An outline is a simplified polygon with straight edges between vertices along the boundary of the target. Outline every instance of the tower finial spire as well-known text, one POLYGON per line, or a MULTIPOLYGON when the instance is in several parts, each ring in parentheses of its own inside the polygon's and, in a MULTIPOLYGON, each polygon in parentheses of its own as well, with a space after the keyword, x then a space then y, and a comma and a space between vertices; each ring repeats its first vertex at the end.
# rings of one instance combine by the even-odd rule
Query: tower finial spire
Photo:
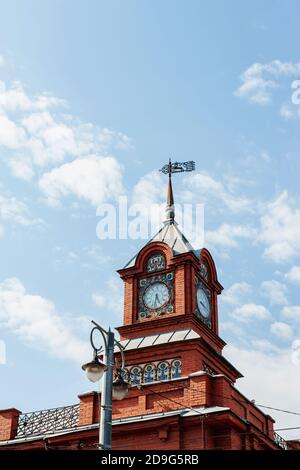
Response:
POLYGON ((166 218, 165 223, 171 224, 174 223, 175 218, 175 214, 174 199, 172 185, 172 165, 171 158, 169 159, 168 170, 168 186, 167 195, 166 214, 166 218))
POLYGON ((166 217, 165 224, 175 224, 175 212, 173 192, 172 185, 172 173, 176 173, 195 170, 195 161, 182 162, 184 163, 176 162, 172 163, 170 157, 169 163, 163 166, 160 170, 163 174, 168 174, 168 187, 167 198, 166 213, 166 217))

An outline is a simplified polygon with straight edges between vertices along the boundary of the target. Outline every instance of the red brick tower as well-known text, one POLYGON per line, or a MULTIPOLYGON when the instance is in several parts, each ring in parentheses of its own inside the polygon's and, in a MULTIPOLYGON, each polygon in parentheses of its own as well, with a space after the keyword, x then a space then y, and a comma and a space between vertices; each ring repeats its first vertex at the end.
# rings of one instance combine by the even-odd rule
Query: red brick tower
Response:
MULTIPOLYGON (((287 445, 273 431, 273 419, 265 414, 235 388, 235 381, 243 375, 221 355, 225 344, 218 334, 218 297, 223 289, 218 280, 215 264, 207 248, 196 252, 179 229, 175 219, 171 178, 169 174, 166 221, 161 229, 119 273, 124 283, 124 324, 118 328, 126 359, 126 374, 132 385, 125 399, 113 402, 113 449, 171 449, 175 450, 212 449, 270 449, 277 450, 287 445)), ((41 413, 22 415, 14 409, 0 411, 0 440, 3 448, 42 448, 46 445, 79 448, 96 446, 98 435, 99 409, 98 392, 91 392, 80 396, 80 404, 66 409, 47 410, 43 415, 45 420, 53 422, 56 415, 69 424, 68 430, 51 424, 51 431, 41 420, 41 413), (31 436, 27 429, 33 429, 31 436)))
MULTIPOLYGON (((167 217, 162 228, 138 254, 122 269, 118 271, 124 282, 124 325, 118 328, 122 341, 126 348, 127 363, 134 359, 134 351, 139 359, 144 358, 146 362, 156 359, 156 361, 168 361, 168 377, 173 379, 172 361, 180 361, 180 375, 186 375, 205 369, 225 374, 233 382, 242 375, 220 355, 225 344, 218 334, 218 295, 224 290, 217 278, 216 268, 212 257, 207 249, 195 251, 178 227, 175 220, 173 195, 171 178, 169 178, 167 205, 167 217), (176 343, 177 358, 174 358, 174 343, 176 343), (147 337, 147 348, 142 337, 147 337)), ((153 378, 157 379, 160 371, 154 370, 153 378)), ((141 365, 141 380, 146 374, 141 365)))
POLYGON ((157 438, 152 437, 149 443, 136 433, 127 445, 139 448, 150 448, 155 441, 155 448, 189 449, 216 448, 239 449, 278 448, 274 436, 272 418, 264 414, 234 388, 234 384, 241 374, 221 353, 226 343, 218 336, 218 297, 224 289, 218 280, 215 264, 207 248, 196 252, 178 228, 175 218, 174 203, 171 179, 169 175, 166 217, 163 227, 159 231, 119 273, 124 283, 124 325, 118 328, 126 357, 126 374, 133 386, 126 400, 114 404, 114 418, 141 416, 140 425, 146 418, 158 429, 157 438), (163 423, 172 416, 172 424, 163 423))

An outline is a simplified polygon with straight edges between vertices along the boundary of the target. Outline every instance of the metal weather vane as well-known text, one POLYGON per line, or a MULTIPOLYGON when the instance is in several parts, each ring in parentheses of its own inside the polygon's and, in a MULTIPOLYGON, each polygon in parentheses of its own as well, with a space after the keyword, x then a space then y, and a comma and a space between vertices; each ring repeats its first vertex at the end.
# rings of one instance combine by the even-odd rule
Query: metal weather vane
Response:
POLYGON ((180 162, 173 162, 172 164, 171 159, 170 159, 168 164, 164 165, 159 171, 165 174, 169 174, 170 177, 172 173, 176 173, 187 172, 195 170, 195 163, 194 161, 180 162))
POLYGON ((172 163, 171 159, 169 159, 169 163, 163 166, 159 171, 169 176, 168 181, 167 201, 166 210, 166 217, 165 224, 173 224, 175 220, 175 210, 173 193, 172 184, 172 174, 175 173, 189 172, 195 170, 195 161, 180 162, 176 162, 172 163))

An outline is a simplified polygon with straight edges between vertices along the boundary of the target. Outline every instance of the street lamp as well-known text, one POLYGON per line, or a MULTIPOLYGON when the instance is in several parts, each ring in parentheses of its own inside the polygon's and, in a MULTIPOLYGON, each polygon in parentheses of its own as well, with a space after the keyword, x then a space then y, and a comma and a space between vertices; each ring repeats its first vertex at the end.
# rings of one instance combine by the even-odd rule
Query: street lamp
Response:
POLYGON ((126 395, 128 391, 128 384, 123 378, 121 374, 118 374, 117 378, 115 380, 112 385, 113 385, 113 389, 112 394, 114 398, 118 400, 122 400, 126 395))
POLYGON ((90 342, 93 349, 93 360, 83 365, 82 368, 86 373, 89 380, 94 383, 98 381, 103 377, 100 412, 99 435, 99 448, 105 450, 111 449, 112 437, 112 397, 120 400, 124 398, 128 392, 129 384, 123 379, 122 374, 125 364, 124 349, 122 345, 114 338, 114 334, 111 330, 107 331, 94 321, 92 321, 93 327, 90 334, 90 342), (119 348, 121 355, 122 363, 120 368, 117 362, 117 377, 113 381, 114 357, 114 349, 115 345, 119 348), (93 336, 96 331, 100 332, 104 343, 104 348, 97 348, 94 343, 93 336), (103 363, 98 357, 103 350, 103 363))
POLYGON ((93 383, 98 381, 102 378, 104 373, 107 369, 107 368, 103 362, 96 356, 98 355, 94 355, 94 359, 92 361, 82 365, 82 370, 86 371, 87 377, 93 383))

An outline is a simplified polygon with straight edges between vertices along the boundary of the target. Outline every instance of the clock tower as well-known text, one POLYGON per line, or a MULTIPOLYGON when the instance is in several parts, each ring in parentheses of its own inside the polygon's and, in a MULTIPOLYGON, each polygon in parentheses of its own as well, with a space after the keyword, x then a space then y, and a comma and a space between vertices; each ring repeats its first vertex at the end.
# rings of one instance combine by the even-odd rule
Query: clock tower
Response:
MULTIPOLYGON (((139 345, 138 360, 145 355, 145 362, 133 364, 134 371, 139 372, 135 379, 143 384, 145 377, 145 369, 147 362, 151 365, 154 360, 148 355, 153 353, 156 362, 162 361, 167 365, 166 377, 172 378, 172 361, 176 360, 176 364, 180 364, 180 374, 186 374, 205 369, 224 374, 233 382, 242 375, 222 356, 222 350, 225 344, 218 334, 218 298, 223 288, 218 279, 214 261, 208 249, 195 250, 180 230, 175 219, 174 200, 172 186, 171 174, 169 174, 165 223, 158 232, 124 267, 118 271, 124 283, 124 313, 123 326, 118 328, 122 343, 127 344, 126 359, 135 362, 136 353, 135 348, 128 350, 129 345, 139 345), (149 344, 147 349, 142 347, 143 344, 149 344), (176 354, 174 358, 174 349, 176 341, 176 354)), ((154 369, 152 375, 153 382, 159 379, 159 370, 154 369)), ((128 369, 128 377, 133 375, 128 369)))
MULTIPOLYGON (((124 283, 124 312, 123 325, 118 328, 125 357, 125 367, 122 371, 123 376, 131 385, 128 393, 122 401, 114 399, 112 408, 113 450, 143 449, 168 450, 222 449, 231 450, 272 450, 287 449, 287 444, 273 430, 274 419, 264 413, 236 389, 235 382, 242 375, 223 355, 224 342, 218 334, 218 297, 223 289, 218 280, 214 260, 207 249, 195 250, 181 232, 176 222, 171 177, 171 173, 182 171, 181 167, 194 162, 166 164, 169 177, 165 222, 156 235, 118 272, 124 283)), ((22 415, 17 409, 0 410, 0 447, 14 449, 66 448, 96 448, 98 440, 99 420, 99 394, 94 390, 79 396, 80 401, 78 405, 22 415)), ((120 363, 120 352, 118 347, 115 351, 116 363, 120 363)))

